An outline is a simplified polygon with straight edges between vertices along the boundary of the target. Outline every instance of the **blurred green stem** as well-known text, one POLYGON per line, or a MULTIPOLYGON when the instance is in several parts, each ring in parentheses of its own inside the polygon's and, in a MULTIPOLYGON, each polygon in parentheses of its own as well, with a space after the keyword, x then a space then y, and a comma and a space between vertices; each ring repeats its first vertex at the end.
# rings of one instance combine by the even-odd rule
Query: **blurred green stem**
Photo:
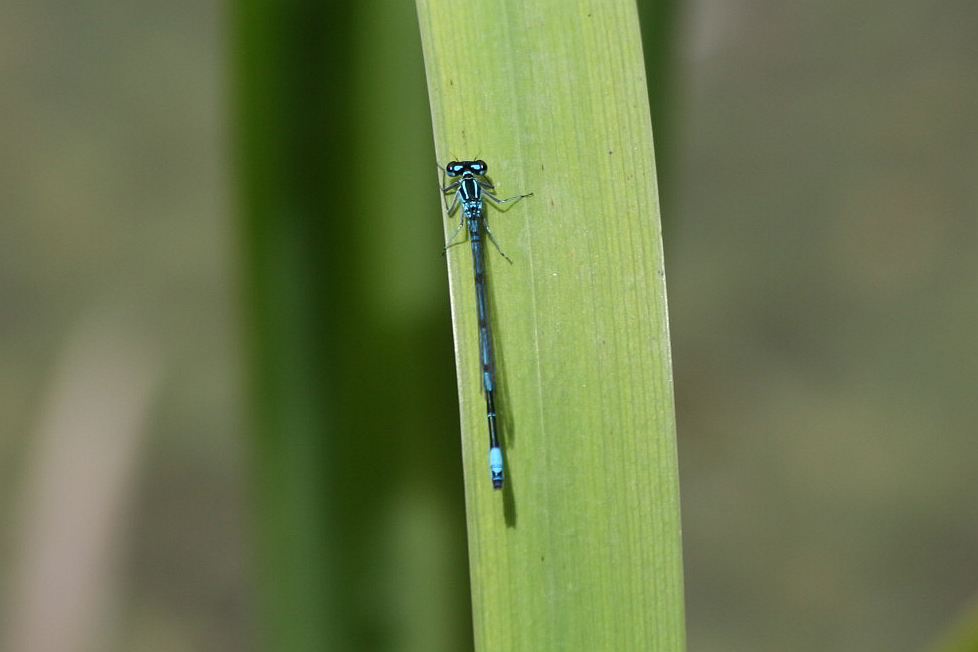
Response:
POLYGON ((249 395, 254 433, 254 469, 259 561, 262 650, 291 651, 338 649, 347 601, 338 594, 340 567, 335 536, 327 536, 328 529, 335 526, 338 461, 342 448, 327 442, 339 426, 342 396, 337 389, 337 342, 343 337, 344 323, 334 316, 350 308, 347 277, 336 270, 349 261, 347 220, 330 218, 348 199, 336 161, 350 157, 349 99, 344 92, 350 63, 349 10, 338 4, 328 9, 314 1, 240 0, 237 4, 234 27, 236 132, 239 210, 243 219, 243 246, 251 385, 249 395))

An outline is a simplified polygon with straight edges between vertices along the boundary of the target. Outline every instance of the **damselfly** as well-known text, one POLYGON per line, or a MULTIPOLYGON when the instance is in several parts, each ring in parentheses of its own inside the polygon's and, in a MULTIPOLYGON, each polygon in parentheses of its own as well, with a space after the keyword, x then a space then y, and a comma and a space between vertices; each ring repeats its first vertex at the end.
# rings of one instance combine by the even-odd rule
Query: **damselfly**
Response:
POLYGON ((490 229, 486 219, 484 198, 488 198, 499 205, 532 195, 532 193, 500 199, 493 194, 494 186, 486 177, 488 166, 483 160, 468 161, 452 161, 443 169, 447 175, 458 179, 442 189, 444 201, 446 193, 454 193, 454 198, 450 207, 446 207, 449 217, 461 206, 460 223, 445 249, 460 243, 455 241, 461 230, 467 225, 473 260, 477 303, 482 380, 486 401, 489 432, 489 465, 492 484, 495 489, 502 489, 504 477, 504 464, 497 427, 495 400, 495 373, 487 294, 487 286, 482 235, 483 229, 503 257, 512 262, 499 246, 490 229))

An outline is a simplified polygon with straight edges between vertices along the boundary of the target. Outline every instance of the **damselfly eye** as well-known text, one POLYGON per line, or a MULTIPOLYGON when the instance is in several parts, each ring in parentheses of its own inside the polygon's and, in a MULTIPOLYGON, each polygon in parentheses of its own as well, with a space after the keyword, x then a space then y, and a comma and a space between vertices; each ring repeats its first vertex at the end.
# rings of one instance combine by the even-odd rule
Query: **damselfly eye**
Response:
POLYGON ((483 175, 487 172, 488 168, 487 164, 481 160, 478 160, 471 162, 470 166, 474 173, 481 175, 483 175))
POLYGON ((457 176, 462 173, 464 167, 460 162, 452 161, 446 165, 445 169, 447 174, 451 176, 457 176))

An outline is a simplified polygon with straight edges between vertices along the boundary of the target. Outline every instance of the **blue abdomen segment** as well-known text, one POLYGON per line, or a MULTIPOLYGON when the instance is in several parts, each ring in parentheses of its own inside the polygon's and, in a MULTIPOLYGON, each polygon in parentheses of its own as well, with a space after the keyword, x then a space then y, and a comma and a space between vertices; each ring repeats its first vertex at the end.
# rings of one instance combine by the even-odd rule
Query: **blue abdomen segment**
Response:
POLYGON ((504 479, 503 466, 503 459, 496 421, 497 417, 494 402, 494 391, 486 391, 487 414, 489 431, 489 461, 491 480, 494 489, 502 489, 504 479))
POLYGON ((496 446, 489 449, 489 464, 492 483, 494 489, 501 489, 503 485, 504 472, 502 451, 500 447, 496 446))

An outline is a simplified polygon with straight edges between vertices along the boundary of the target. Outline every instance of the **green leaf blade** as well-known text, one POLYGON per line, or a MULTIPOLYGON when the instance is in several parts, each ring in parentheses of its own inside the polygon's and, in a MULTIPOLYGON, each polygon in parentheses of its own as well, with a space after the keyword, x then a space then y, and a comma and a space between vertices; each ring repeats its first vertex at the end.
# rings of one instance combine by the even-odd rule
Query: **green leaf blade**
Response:
MULTIPOLYGON (((497 240, 514 261, 511 266, 488 245, 486 252, 507 484, 502 492, 493 491, 488 480, 485 402, 480 392, 477 326, 470 251, 464 246, 452 247, 448 261, 458 368, 476 643, 479 650, 684 650, 681 549, 675 431, 658 198, 649 111, 637 18, 633 3, 568 4, 557 9, 544 2, 431 3, 418 0, 438 160, 482 157, 501 197, 534 192, 502 211, 487 207, 487 218, 497 240)), ((457 217, 446 221, 446 239, 457 226, 457 217)))

